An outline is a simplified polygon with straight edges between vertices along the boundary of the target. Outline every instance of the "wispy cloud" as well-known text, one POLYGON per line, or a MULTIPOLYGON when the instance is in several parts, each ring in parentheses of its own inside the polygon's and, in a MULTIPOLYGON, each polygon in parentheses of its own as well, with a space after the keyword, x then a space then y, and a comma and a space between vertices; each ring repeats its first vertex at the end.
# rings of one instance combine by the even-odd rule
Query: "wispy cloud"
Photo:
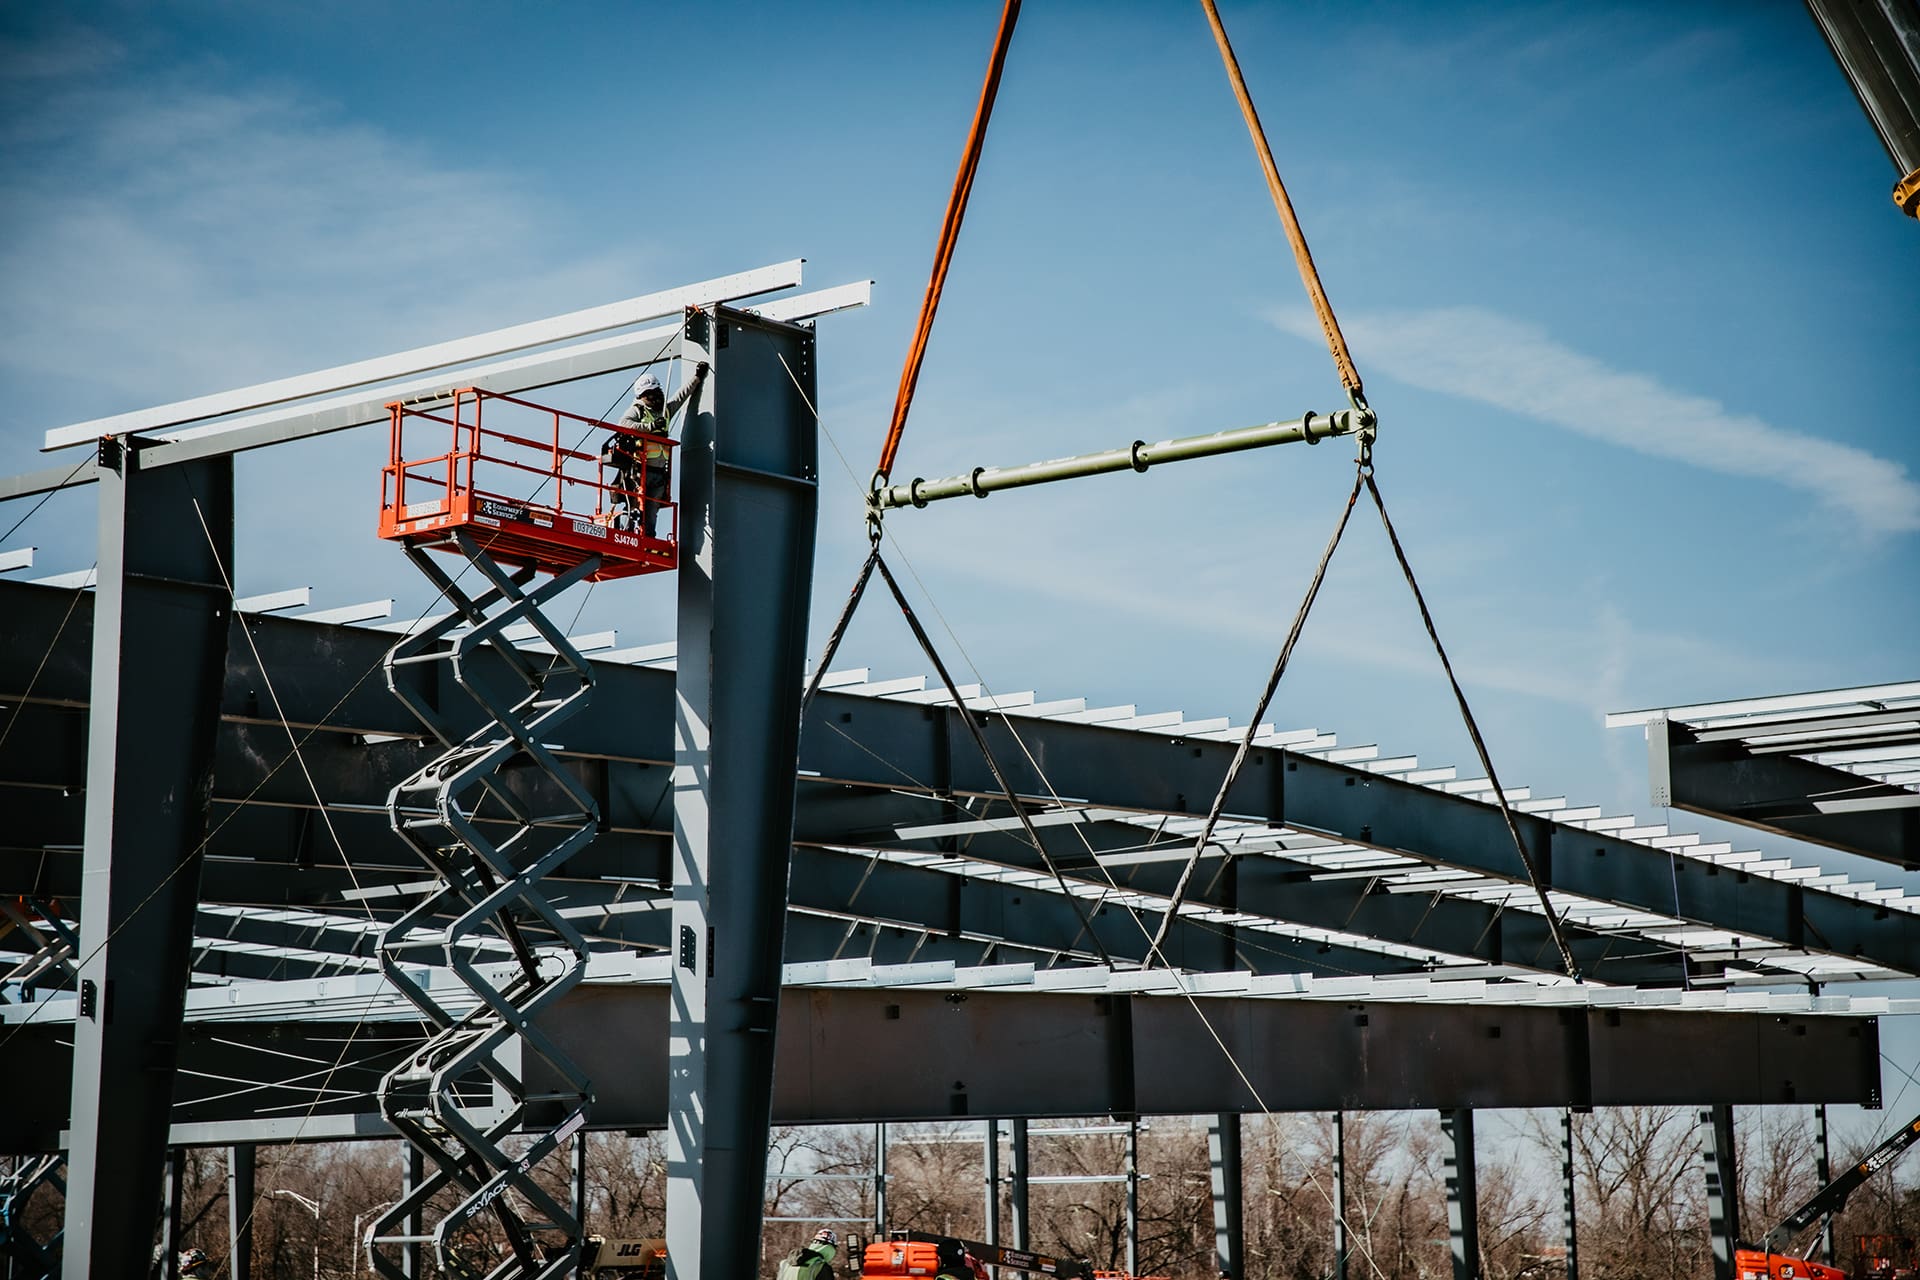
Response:
POLYGON ((212 61, 155 69, 87 31, 75 31, 0 52, 0 277, 0 382, 13 390, 5 431, 24 440, 61 421, 272 377, 643 291, 646 253, 582 254, 567 234, 566 208, 503 167, 440 153, 402 132, 370 124, 288 81, 241 75, 212 61))
MULTIPOLYGON (((1369 364, 1410 385, 1479 401, 1590 437, 1726 474, 1771 480, 1808 493, 1827 506, 1845 513, 1871 534, 1920 531, 1920 486, 1901 463, 1840 442, 1781 428, 1751 415, 1731 411, 1718 401, 1671 387, 1648 375, 1618 369, 1556 341, 1540 329, 1479 308, 1459 307, 1343 318, 1343 326, 1369 364)), ((1283 331, 1317 342, 1321 334, 1310 314, 1280 309, 1269 317, 1283 331)))

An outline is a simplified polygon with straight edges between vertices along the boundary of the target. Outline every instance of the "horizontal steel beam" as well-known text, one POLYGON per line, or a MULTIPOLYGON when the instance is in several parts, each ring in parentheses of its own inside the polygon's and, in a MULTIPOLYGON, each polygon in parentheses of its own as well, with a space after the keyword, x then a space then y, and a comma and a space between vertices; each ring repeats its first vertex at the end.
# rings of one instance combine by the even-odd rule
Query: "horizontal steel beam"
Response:
MULTIPOLYGON (((1876 1018, 1255 999, 787 987, 779 1013, 773 1116, 780 1124, 942 1120, 958 1117, 1027 1117, 1488 1107, 1879 1102, 1879 1042, 1876 1018), (916 1059, 941 1064, 938 1072, 899 1069, 908 1047, 916 1059)), ((255 1123, 283 1138, 286 1118, 311 1111, 317 1132, 357 1125, 371 1112, 378 1072, 418 1041, 413 1023, 247 1025, 187 1023, 182 1033, 175 1125, 255 1123)), ((662 985, 585 985, 568 994, 540 1024, 593 1079, 596 1128, 655 1128, 666 1120, 668 990, 662 985)), ((65 1118, 64 1027, 29 1025, 0 1060, 0 1151, 50 1149, 58 1140, 65 1118)))
POLYGON ((1850 772, 1782 753, 1757 751, 1734 739, 1700 741, 1684 724, 1656 718, 1647 722, 1651 787, 1656 803, 1889 862, 1907 870, 1920 869, 1920 810, 1909 806, 1918 797, 1909 789, 1880 784, 1850 772), (1876 801, 1888 807, 1869 807, 1876 801))
MULTIPOLYGON (((390 402, 437 399, 456 386, 504 392, 521 392, 635 368, 667 359, 681 326, 675 323, 451 372, 439 371, 398 383, 316 401, 309 399, 166 434, 139 454, 139 466, 148 469, 274 445, 385 421, 390 402)), ((779 320, 803 320, 867 304, 872 293, 870 280, 773 300, 753 309, 756 314, 779 320)), ((78 468, 50 468, 0 481, 0 501, 95 482, 96 474, 91 459, 78 468)))
POLYGON ((94 458, 88 457, 75 464, 51 467, 11 476, 0 477, 0 502, 43 494, 97 482, 97 464, 94 458))
MULTIPOLYGON (((1912 914, 1818 889, 1740 872, 1533 814, 1515 814, 1545 887, 1797 947, 1864 960, 1904 973, 1920 974, 1920 934, 1912 914)), ((1226 803, 1227 817, 1260 820, 1518 884, 1529 882, 1497 807, 1294 752, 1255 749, 1226 803)), ((1236 745, 1076 724, 990 715, 986 732, 1000 761, 1022 795, 1067 795, 1086 805, 1197 817, 1204 814, 1236 745), (1046 761, 1047 777, 1039 776, 1029 760, 1046 761)), ((898 787, 916 785, 933 792, 990 797, 997 785, 949 709, 822 693, 810 713, 801 762, 824 780, 898 787)))
POLYGON ((45 434, 44 451, 91 443, 100 436, 135 433, 383 382, 677 315, 685 308, 745 298, 799 285, 804 261, 797 259, 562 315, 301 375, 52 429, 45 434))
POLYGON ((979 467, 965 474, 931 481, 919 478, 877 491, 872 501, 881 508, 922 507, 933 501, 962 496, 985 497, 996 491, 1127 470, 1144 472, 1152 466, 1294 442, 1316 443, 1324 439, 1355 433, 1372 425, 1370 412, 1342 410, 1324 415, 1309 413, 1302 418, 1155 442, 1134 441, 1130 446, 1070 457, 1007 467, 979 467))
MULTIPOLYGON (((1920 935, 1906 911, 1698 861, 1534 815, 1517 815, 1552 887, 1814 951, 1854 957, 1901 972, 1920 973, 1920 935)), ((998 789, 949 708, 825 691, 816 699, 802 746, 802 768, 810 772, 801 816, 804 841, 901 846, 895 828, 904 816, 956 817, 946 797, 991 797, 998 789), (896 813, 876 792, 918 792, 896 813)), ((1229 814, 1289 825, 1514 882, 1526 880, 1496 810, 1476 801, 1292 753, 1257 748, 1227 807, 1229 814)), ((272 617, 245 620, 287 714, 298 727, 326 722, 334 731, 314 734, 303 751, 330 802, 367 799, 419 760, 412 726, 374 673, 390 638, 380 633, 272 617), (361 735, 410 735, 363 743, 361 735)), ((1010 740, 1008 723, 1047 766, 1053 786, 1094 806, 1197 817, 1216 788, 1234 744, 1044 720, 989 716, 989 730, 1020 791, 1038 797, 1048 792, 1010 740)), ((664 831, 674 674, 667 670, 602 665, 594 710, 569 727, 562 748, 590 772, 616 827, 664 831)), ((49 655, 33 689, 47 716, 84 713, 92 601, 56 589, 0 582, 0 612, 13 621, 20 663, 0 663, 0 700, 23 690, 41 653, 49 655)), ((222 751, 215 795, 270 804, 311 805, 312 797, 262 694, 267 684, 250 644, 233 643, 223 704, 228 734, 242 733, 245 751, 222 751)), ((22 722, 25 748, 5 743, 0 782, 30 782, 48 793, 0 827, 0 846, 34 848, 62 842, 51 814, 76 798, 60 796, 84 725, 42 732, 22 722)), ((1290 897, 1321 904, 1306 922, 1333 928, 1334 890, 1300 888, 1263 857, 1244 861, 1243 873, 1272 879, 1265 898, 1241 898, 1239 908, 1286 916, 1290 897)), ((1503 931, 1531 924, 1524 914, 1510 910, 1473 956, 1511 964, 1533 964, 1539 939, 1503 931)), ((1478 934, 1468 907, 1444 906, 1454 925, 1429 936, 1446 917, 1438 904, 1431 923, 1404 939, 1443 952, 1478 934)), ((1384 937, 1418 896, 1390 904, 1365 901, 1354 923, 1373 918, 1384 937)), ((1077 839, 1066 833, 1054 850, 1068 858, 1077 839)), ((976 835, 983 852, 997 842, 976 835)), ((1623 940, 1611 955, 1639 945, 1623 940)), ((1662 980, 1638 971, 1632 981, 1662 980)))
MULTIPOLYGON (((323 907, 338 902, 342 879, 315 873, 341 864, 351 849, 355 877, 376 877, 393 868, 409 879, 379 806, 388 788, 424 758, 410 741, 369 746, 345 732, 315 735, 295 769, 279 725, 229 722, 223 729, 208 882, 211 901, 323 907), (312 784, 329 800, 324 816, 312 803, 312 784)), ((951 800, 804 780, 799 790, 793 898, 799 907, 932 925, 1054 954, 1098 955, 1065 899, 1052 887, 1022 890, 955 873, 871 861, 844 848, 941 852, 943 840, 902 841, 894 831, 953 813, 951 800), (981 910, 987 895, 1008 896, 1027 909, 1006 913, 981 910)), ((1366 879, 1323 879, 1283 854, 1263 854, 1203 875, 1188 896, 1191 903, 1415 947, 1428 954, 1550 970, 1557 962, 1542 919, 1529 911, 1429 894, 1395 894, 1366 879)), ((78 891, 76 859, 41 851, 76 839, 75 760, 86 730, 82 711, 37 705, 22 709, 14 744, 0 745, 0 777, 32 787, 18 792, 0 846, 25 855, 11 862, 0 855, 0 890, 64 896, 78 891)), ((667 770, 644 762, 578 759, 578 766, 600 793, 609 830, 564 870, 572 882, 607 876, 658 882, 667 878, 667 770)), ((1168 944, 1167 958, 1190 968, 1323 973, 1405 972, 1421 968, 1421 957, 1406 958, 1259 929, 1183 921, 1168 944)), ((1137 846, 1150 833, 1113 822, 1040 828, 1051 857, 1070 881, 1104 889, 1110 873, 1121 889, 1169 897, 1180 866, 1171 860, 1104 869, 1088 855, 1137 846)), ((1681 986, 1687 963, 1670 945, 1567 926, 1585 973, 1600 981, 1681 986)), ((1102 905, 1094 929, 1111 956, 1140 961, 1159 913, 1102 905)), ((967 839, 965 856, 983 863, 1045 871, 1041 857, 1015 833, 991 828, 967 839)), ((643 942, 630 919, 608 935, 643 942)), ((1725 966, 1694 964, 1690 976, 1703 978, 1725 966)))

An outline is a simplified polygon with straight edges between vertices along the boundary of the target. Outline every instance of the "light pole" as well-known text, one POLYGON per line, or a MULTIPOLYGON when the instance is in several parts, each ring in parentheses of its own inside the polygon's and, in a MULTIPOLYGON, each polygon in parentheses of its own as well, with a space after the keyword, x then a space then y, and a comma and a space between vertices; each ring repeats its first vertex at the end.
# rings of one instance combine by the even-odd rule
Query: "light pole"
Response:
POLYGON ((321 1207, 318 1202, 297 1192, 284 1189, 275 1189, 274 1195, 292 1199, 304 1206, 313 1214, 315 1223, 313 1253, 313 1280, 319 1280, 320 1270, 320 1231, 321 1207))
POLYGON ((367 1221, 367 1237, 370 1237, 375 1221, 380 1213, 396 1204, 398 1200, 390 1200, 364 1212, 355 1215, 353 1233, 355 1248, 350 1275, 353 1280, 357 1280, 358 1264, 361 1256, 370 1249, 369 1239, 362 1237, 360 1225, 363 1220, 367 1221))

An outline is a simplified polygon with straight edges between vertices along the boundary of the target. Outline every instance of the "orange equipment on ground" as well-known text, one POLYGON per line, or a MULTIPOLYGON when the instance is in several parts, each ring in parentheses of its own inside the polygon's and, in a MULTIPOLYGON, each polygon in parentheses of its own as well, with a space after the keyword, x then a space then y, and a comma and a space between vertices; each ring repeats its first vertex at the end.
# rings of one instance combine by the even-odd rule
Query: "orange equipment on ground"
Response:
POLYGON ((1810 1260, 1778 1253, 1772 1253, 1748 1249, 1738 1249, 1734 1256, 1734 1275, 1740 1280, 1848 1280, 1846 1273, 1837 1268, 1810 1260))
POLYGON ((1920 1275, 1920 1244, 1911 1236, 1878 1234, 1857 1236, 1853 1280, 1913 1280, 1920 1275))
POLYGON ((1734 1257, 1734 1273, 1738 1280, 1848 1280, 1846 1273, 1837 1268, 1780 1252, 1781 1247, 1823 1220, 1828 1220, 1843 1209, 1849 1198, 1868 1178, 1894 1163, 1909 1148, 1920 1141, 1920 1116, 1915 1116, 1859 1161, 1840 1174, 1760 1239, 1757 1246, 1736 1249, 1734 1257))
POLYGON ((940 1270, 939 1245, 930 1241, 876 1241, 867 1246, 862 1259, 861 1276, 936 1276, 940 1270))
POLYGON ((930 1278, 949 1275, 957 1280, 985 1280, 987 1267, 1008 1267, 1035 1275, 1062 1277, 1066 1280, 1092 1280, 1097 1273, 1084 1261, 1061 1259, 1017 1249, 917 1231, 894 1230, 887 1239, 868 1244, 862 1257, 861 1277, 917 1276, 930 1278))
POLYGON ((597 555, 602 563, 589 578, 603 580, 676 569, 678 561, 678 508, 673 502, 648 503, 643 490, 624 489, 612 469, 603 466, 598 448, 606 433, 624 434, 672 450, 675 441, 485 390, 466 388, 426 401, 391 403, 390 458, 382 473, 381 538, 454 551, 451 532, 464 526, 495 560, 559 573, 597 555), (645 536, 637 517, 644 504, 654 506, 656 537, 645 536))

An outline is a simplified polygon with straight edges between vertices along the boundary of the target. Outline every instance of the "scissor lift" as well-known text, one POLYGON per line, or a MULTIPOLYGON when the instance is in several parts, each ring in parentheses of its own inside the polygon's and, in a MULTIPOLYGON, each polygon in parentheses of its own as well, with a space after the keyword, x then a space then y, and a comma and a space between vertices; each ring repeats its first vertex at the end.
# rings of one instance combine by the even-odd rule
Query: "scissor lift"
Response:
POLYGON ((541 893, 540 882, 593 839, 600 819, 592 794, 553 756, 553 734, 591 696, 594 672, 542 608, 575 583, 669 570, 677 566, 677 508, 666 502, 653 514, 663 537, 641 532, 643 493, 604 473, 592 436, 625 428, 471 388, 424 405, 392 404, 391 456, 384 471, 380 534, 399 542, 453 611, 393 646, 384 662, 388 686, 438 742, 442 752, 390 792, 389 823, 436 876, 430 891, 384 932, 379 949, 383 973, 433 1027, 429 1040, 385 1076, 381 1092, 382 1115, 424 1156, 428 1175, 377 1221, 369 1241, 375 1270, 391 1280, 408 1274, 393 1252, 428 1244, 443 1275, 510 1280, 568 1274, 578 1262, 582 1231, 572 1209, 538 1180, 533 1169, 584 1126, 591 1083, 537 1027, 535 1017, 581 979, 588 959, 586 941, 541 893), (531 625, 550 653, 524 653, 506 638, 508 627, 531 625), (560 1121, 530 1133, 525 1128, 535 1114, 560 1121), (424 455, 407 452, 428 431, 435 437, 424 455), (467 563, 455 573, 436 553, 455 554, 467 563), (460 1203, 428 1222, 452 1195, 460 1203), (432 981, 450 971, 459 986, 432 981), (469 706, 446 696, 457 687, 469 706))

